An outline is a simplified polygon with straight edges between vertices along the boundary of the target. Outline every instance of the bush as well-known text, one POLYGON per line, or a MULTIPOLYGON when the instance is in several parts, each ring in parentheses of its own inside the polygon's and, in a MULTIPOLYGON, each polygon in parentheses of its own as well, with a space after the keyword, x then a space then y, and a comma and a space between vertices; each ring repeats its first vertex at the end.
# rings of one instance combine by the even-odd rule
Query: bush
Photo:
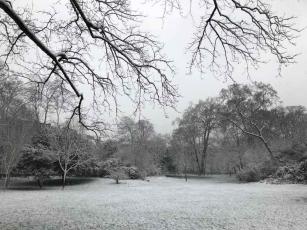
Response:
POLYGON ((284 183, 282 182, 291 183, 307 183, 307 160, 305 160, 303 161, 295 164, 283 166, 279 167, 273 177, 274 181, 274 183, 284 183))
POLYGON ((246 168, 238 172, 237 176, 240 181, 249 182, 256 182, 261 180, 261 174, 259 170, 255 168, 246 168))
POLYGON ((141 177, 140 173, 136 167, 127 167, 126 172, 128 175, 130 179, 140 179, 141 177))
POLYGON ((123 163, 119 160, 115 158, 112 158, 107 160, 101 165, 100 170, 100 171, 102 174, 110 176, 111 178, 126 179, 142 179, 142 176, 140 172, 137 167, 126 166, 122 164, 123 163))
POLYGON ((276 171, 278 167, 279 166, 275 163, 271 161, 266 161, 262 163, 251 167, 246 168, 238 172, 240 173, 236 174, 240 181, 249 182, 256 182, 264 179, 274 174, 276 171))
POLYGON ((300 164, 299 162, 298 168, 298 172, 297 179, 300 183, 301 182, 307 183, 307 160, 302 161, 300 164))
POLYGON ((56 160, 54 153, 49 150, 44 147, 46 146, 38 145, 34 147, 29 146, 25 147, 22 152, 22 155, 18 163, 13 172, 13 175, 33 176, 37 181, 40 188, 43 184, 43 181, 56 173, 54 169, 53 165, 56 160))

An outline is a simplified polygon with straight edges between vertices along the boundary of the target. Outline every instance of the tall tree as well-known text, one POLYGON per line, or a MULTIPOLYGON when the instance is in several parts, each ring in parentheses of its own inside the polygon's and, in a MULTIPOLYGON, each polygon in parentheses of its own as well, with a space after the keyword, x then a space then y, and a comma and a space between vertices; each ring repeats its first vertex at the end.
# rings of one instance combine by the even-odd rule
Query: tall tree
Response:
POLYGON ((202 145, 201 140, 202 142, 201 128, 197 119, 197 115, 194 111, 194 107, 191 105, 184 113, 182 117, 182 118, 177 120, 178 126, 179 127, 175 130, 176 136, 176 137, 181 139, 184 143, 183 145, 188 147, 184 150, 187 151, 193 158, 199 174, 202 172, 201 163, 201 147, 202 145))
POLYGON ((221 113, 222 117, 220 118, 230 122, 244 134, 249 136, 254 137, 260 141, 265 147, 268 152, 271 159, 275 160, 273 152, 270 146, 268 141, 268 137, 267 133, 270 131, 269 118, 271 114, 270 112, 278 102, 278 98, 277 93, 270 85, 262 83, 255 83, 252 85, 244 85, 234 84, 225 89, 220 92, 221 102, 224 106, 224 108, 221 113))
POLYGON ((201 174, 205 174, 206 173, 206 169, 207 151, 209 144, 209 140, 210 136, 214 130, 216 128, 217 128, 219 122, 218 117, 219 106, 216 98, 210 98, 205 101, 200 101, 195 107, 195 111, 197 115, 197 119, 199 124, 201 128, 201 133, 203 137, 202 141, 203 145, 201 157, 201 174))
POLYGON ((217 99, 214 98, 210 98, 205 101, 201 101, 197 104, 188 108, 183 115, 182 119, 179 120, 178 124, 179 128, 177 132, 181 130, 181 132, 186 142, 189 144, 195 159, 198 169, 199 174, 206 174, 206 169, 207 151, 208 149, 210 136, 218 124, 218 113, 219 107, 217 103, 217 99))

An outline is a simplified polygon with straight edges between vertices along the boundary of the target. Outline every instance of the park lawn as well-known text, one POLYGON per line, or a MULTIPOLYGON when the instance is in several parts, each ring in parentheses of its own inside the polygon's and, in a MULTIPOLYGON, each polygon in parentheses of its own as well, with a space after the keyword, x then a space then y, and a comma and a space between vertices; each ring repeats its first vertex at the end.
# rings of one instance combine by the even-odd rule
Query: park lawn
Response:
POLYGON ((34 185, 29 187, 13 186, 11 190, 6 191, 0 190, 0 229, 104 229, 108 230, 119 229, 147 229, 158 230, 169 229, 173 230, 180 229, 240 229, 244 230, 251 229, 274 229, 278 230, 293 229, 307 230, 307 185, 276 185, 261 183, 254 183, 242 184, 231 178, 224 176, 212 176, 207 178, 186 180, 178 178, 152 177, 149 182, 138 180, 127 180, 118 185, 109 179, 93 179, 71 186, 67 186, 64 191, 58 186, 48 186, 41 190, 37 189, 34 185))

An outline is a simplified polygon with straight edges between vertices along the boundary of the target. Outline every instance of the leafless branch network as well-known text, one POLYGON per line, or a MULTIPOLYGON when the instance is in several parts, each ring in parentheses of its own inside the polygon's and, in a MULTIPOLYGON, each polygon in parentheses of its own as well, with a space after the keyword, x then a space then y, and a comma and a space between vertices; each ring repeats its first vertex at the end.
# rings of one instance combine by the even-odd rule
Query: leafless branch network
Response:
POLYGON ((119 108, 117 99, 122 95, 127 95, 135 104, 138 109, 145 100, 154 101, 163 106, 174 106, 177 96, 177 90, 171 81, 173 70, 171 64, 164 56, 161 51, 162 46, 150 34, 144 33, 138 29, 138 20, 141 16, 130 9, 128 0, 66 0, 66 10, 63 9, 63 3, 57 2, 61 7, 51 6, 49 11, 41 11, 27 10, 23 7, 16 7, 8 1, 0 0, 0 47, 1 53, 0 58, 3 68, 10 73, 14 73, 35 84, 41 93, 46 89, 46 85, 52 83, 58 86, 54 94, 60 96, 65 91, 71 91, 75 96, 71 101, 71 113, 70 120, 77 116, 80 123, 90 130, 99 130, 98 126, 105 123, 95 120, 90 121, 90 106, 97 116, 115 108, 116 114, 119 108))

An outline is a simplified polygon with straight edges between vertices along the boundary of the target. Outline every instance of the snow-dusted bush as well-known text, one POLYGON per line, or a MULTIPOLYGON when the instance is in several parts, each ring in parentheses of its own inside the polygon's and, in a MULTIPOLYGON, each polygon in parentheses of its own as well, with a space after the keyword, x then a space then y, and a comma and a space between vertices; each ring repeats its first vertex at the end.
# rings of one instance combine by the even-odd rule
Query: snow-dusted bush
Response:
POLYGON ((276 173, 272 177, 275 183, 284 183, 282 182, 291 183, 307 183, 307 160, 305 160, 295 164, 282 166, 277 169, 276 173))
POLYGON ((247 182, 256 182, 260 180, 261 178, 261 174, 259 170, 257 168, 253 167, 254 168, 246 168, 238 172, 237 176, 240 181, 247 182))
POLYGON ((100 170, 106 172, 106 175, 108 175, 112 178, 117 179, 115 180, 130 179, 142 179, 142 176, 138 168, 137 167, 129 166, 125 166, 120 160, 115 158, 111 158, 102 163, 100 170))
POLYGON ((257 165, 248 167, 238 172, 237 177, 238 177, 240 181, 249 182, 254 182, 259 181, 268 177, 274 174, 276 171, 278 167, 278 166, 275 162, 271 161, 265 161, 265 162, 258 164, 257 165))

